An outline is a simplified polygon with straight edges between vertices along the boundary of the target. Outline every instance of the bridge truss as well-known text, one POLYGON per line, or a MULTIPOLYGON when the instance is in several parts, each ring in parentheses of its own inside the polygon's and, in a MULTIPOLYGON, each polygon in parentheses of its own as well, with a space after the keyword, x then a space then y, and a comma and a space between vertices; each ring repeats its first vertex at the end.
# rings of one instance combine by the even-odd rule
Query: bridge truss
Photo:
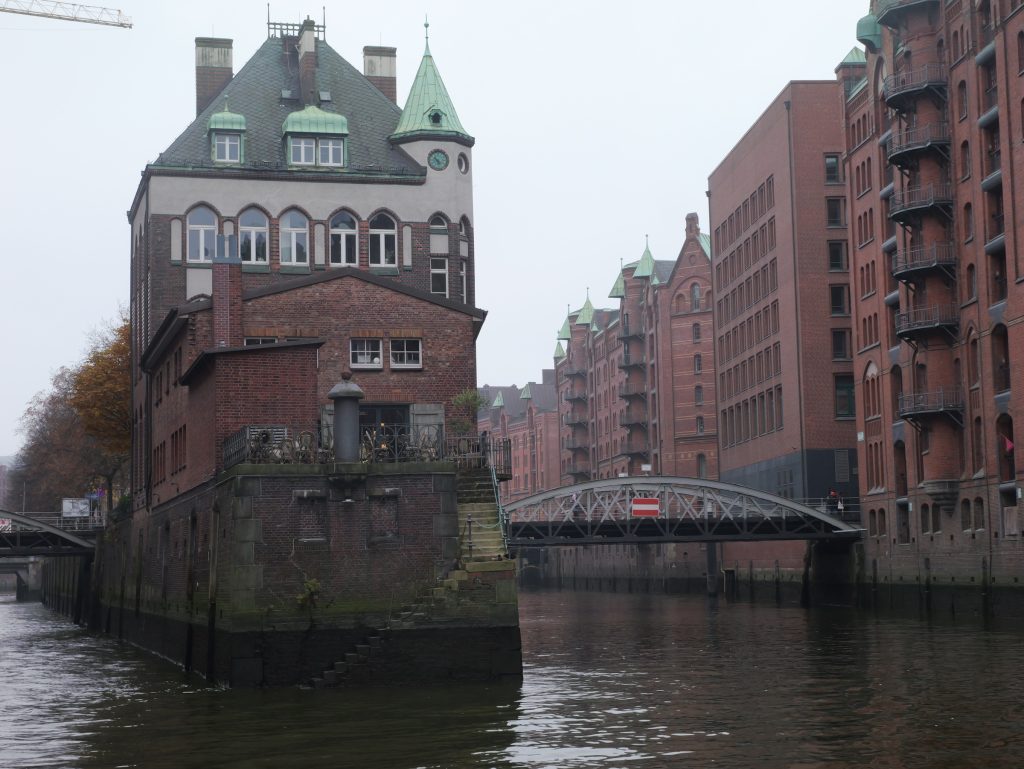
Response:
POLYGON ((59 515, 49 515, 46 520, 27 514, 0 510, 0 557, 49 556, 74 556, 93 552, 94 546, 92 539, 102 527, 91 522, 72 519, 62 523, 59 515), (63 526, 74 527, 70 531, 63 526))
POLYGON ((502 509, 503 521, 509 546, 591 545, 648 542, 707 542, 832 539, 861 537, 863 530, 828 513, 788 499, 745 487, 710 480, 680 477, 628 477, 589 482, 541 493, 506 504, 502 509), (634 516, 633 503, 634 498, 657 499, 657 517, 634 516))

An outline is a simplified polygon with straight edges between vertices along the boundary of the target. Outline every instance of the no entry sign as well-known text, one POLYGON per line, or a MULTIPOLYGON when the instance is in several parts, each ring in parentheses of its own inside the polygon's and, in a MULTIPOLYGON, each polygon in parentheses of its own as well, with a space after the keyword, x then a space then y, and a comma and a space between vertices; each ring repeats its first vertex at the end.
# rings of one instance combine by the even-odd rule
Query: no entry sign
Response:
POLYGON ((647 497, 634 497, 632 501, 631 513, 633 517, 658 517, 660 513, 659 502, 657 498, 647 497))

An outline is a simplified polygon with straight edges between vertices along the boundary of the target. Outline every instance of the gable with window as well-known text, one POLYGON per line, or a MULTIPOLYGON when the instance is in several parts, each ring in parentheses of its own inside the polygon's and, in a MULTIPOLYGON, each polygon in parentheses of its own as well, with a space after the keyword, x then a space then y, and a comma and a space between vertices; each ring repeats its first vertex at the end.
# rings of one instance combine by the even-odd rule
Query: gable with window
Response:
POLYGON ((416 339, 403 338, 390 340, 391 368, 396 369, 422 369, 422 358, 421 339, 416 339))
POLYGON ((223 111, 214 113, 208 123, 208 133, 210 140, 211 159, 218 164, 241 164, 244 160, 246 121, 245 117, 239 114, 228 112, 226 103, 223 111))
POLYGON ((348 126, 346 117, 338 114, 328 112, 311 105, 302 110, 291 113, 285 120, 282 127, 282 133, 285 139, 287 160, 289 165, 331 168, 343 168, 346 164, 348 126))

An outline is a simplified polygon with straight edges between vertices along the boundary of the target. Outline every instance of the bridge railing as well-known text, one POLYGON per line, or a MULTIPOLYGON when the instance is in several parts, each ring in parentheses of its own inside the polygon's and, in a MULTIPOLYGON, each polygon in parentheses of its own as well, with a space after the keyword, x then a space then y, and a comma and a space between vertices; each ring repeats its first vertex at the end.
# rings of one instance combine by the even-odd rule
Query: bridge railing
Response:
MULTIPOLYGON (((96 532, 103 529, 104 525, 102 518, 98 516, 80 517, 66 517, 58 513, 38 513, 33 512, 20 514, 42 523, 66 531, 80 533, 87 533, 96 532)), ((0 532, 10 532, 32 530, 31 526, 4 517, 3 513, 0 513, 0 532)))

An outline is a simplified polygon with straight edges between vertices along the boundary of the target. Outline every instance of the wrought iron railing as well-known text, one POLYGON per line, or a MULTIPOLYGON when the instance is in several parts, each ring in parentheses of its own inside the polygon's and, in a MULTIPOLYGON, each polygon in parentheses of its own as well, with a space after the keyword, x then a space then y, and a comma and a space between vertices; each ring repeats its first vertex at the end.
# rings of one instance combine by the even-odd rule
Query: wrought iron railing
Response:
POLYGON ((948 144, 950 140, 950 131, 947 123, 931 123, 893 134, 888 145, 888 155, 890 159, 899 153, 927 146, 936 143, 943 143, 948 144))
POLYGON ((912 247, 908 249, 894 252, 892 262, 892 272, 896 274, 935 267, 955 267, 957 258, 955 248, 952 242, 939 242, 928 245, 912 247))
POLYGON ((917 329, 932 328, 939 326, 959 325, 959 315, 958 308, 954 305, 942 305, 913 309, 896 315, 896 332, 901 333, 917 329))
POLYGON ((951 411, 962 411, 964 404, 963 391, 958 387, 933 391, 905 393, 898 396, 898 412, 901 417, 905 415, 924 414, 951 411))
POLYGON ((947 74, 943 64, 933 63, 911 71, 901 72, 887 76, 884 81, 883 88, 883 94, 886 99, 906 92, 919 90, 931 86, 944 86, 947 81, 947 74))
POLYGON ((890 202, 890 216, 904 210, 939 205, 947 205, 952 203, 952 189, 950 184, 940 183, 908 188, 894 192, 890 202))

